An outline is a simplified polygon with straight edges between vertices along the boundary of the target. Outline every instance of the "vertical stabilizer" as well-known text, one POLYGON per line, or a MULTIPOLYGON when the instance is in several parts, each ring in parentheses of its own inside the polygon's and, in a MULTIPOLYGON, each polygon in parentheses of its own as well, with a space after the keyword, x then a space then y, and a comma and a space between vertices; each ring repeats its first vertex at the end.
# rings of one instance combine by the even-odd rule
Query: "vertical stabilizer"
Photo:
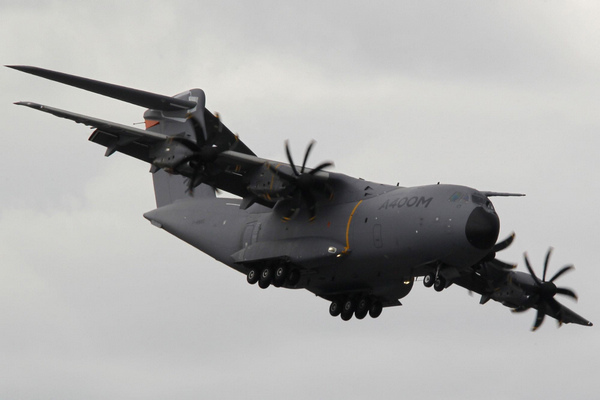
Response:
MULTIPOLYGON (((206 126, 204 115, 205 109, 205 93, 200 89, 192 89, 173 97, 182 100, 196 103, 196 107, 186 110, 168 111, 153 109, 147 110, 144 114, 147 130, 161 133, 168 136, 176 136, 200 144, 204 143, 207 139, 206 126)), ((153 179, 156 201, 158 207, 170 204, 178 200, 189 198, 214 197, 215 193, 212 187, 202 184, 194 189, 193 194, 189 192, 188 178, 181 175, 171 175, 160 168, 153 172, 153 179)))

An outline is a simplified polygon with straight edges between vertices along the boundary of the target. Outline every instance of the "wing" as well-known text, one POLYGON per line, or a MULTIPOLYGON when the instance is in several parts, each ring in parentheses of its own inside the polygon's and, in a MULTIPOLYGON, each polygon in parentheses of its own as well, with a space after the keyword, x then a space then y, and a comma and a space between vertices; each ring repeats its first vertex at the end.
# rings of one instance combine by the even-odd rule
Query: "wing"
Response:
POLYGON ((244 209, 255 203, 271 207, 280 202, 281 216, 285 219, 290 218, 302 207, 308 209, 310 218, 314 218, 317 204, 323 201, 331 201, 335 198, 351 201, 389 190, 388 185, 381 185, 323 171, 333 163, 325 162, 312 169, 306 166, 312 143, 308 147, 301 167, 294 166, 287 143, 285 148, 289 163, 281 163, 259 158, 213 114, 205 108, 205 95, 201 89, 193 89, 171 97, 30 66, 8 66, 14 69, 137 105, 150 108, 143 114, 148 129, 144 130, 31 102, 21 102, 15 103, 96 128, 89 140, 106 147, 106 156, 119 152, 152 164, 154 173, 161 168, 171 174, 180 175, 186 178, 189 192, 202 183, 244 198, 240 208, 244 209), (334 192, 344 195, 334 196, 334 192))
POLYGON ((542 323, 545 314, 557 320, 559 324, 566 323, 573 323, 588 326, 592 326, 591 322, 577 314, 554 299, 556 293, 566 294, 574 298, 574 293, 567 289, 554 287, 554 291, 547 292, 542 286, 548 287, 548 282, 537 282, 540 280, 530 273, 509 270, 504 267, 504 263, 493 260, 476 265, 471 272, 453 280, 456 284, 481 295, 480 303, 485 305, 491 298, 516 312, 526 311, 531 308, 537 310, 537 315, 533 330, 537 329, 542 323))
MULTIPOLYGON (((109 156, 116 152, 120 152, 154 165, 162 150, 166 149, 173 150, 173 142, 177 143, 173 136, 150 130, 144 130, 117 123, 56 108, 32 102, 18 102, 14 104, 28 107, 95 128, 97 128, 88 139, 107 148, 105 155, 109 156)), ((209 183, 216 187, 237 195, 241 197, 247 197, 252 194, 247 190, 247 185, 242 178, 257 169, 269 163, 269 161, 257 157, 225 127, 220 126, 220 141, 224 141, 223 135, 236 145, 228 147, 236 150, 224 150, 218 154, 212 163, 217 166, 217 173, 210 177, 209 183)), ((208 110, 206 114, 210 114, 208 128, 209 136, 216 136, 211 131, 214 126, 222 125, 208 110)), ((179 158, 185 158, 185 151, 179 158)))
POLYGON ((151 163, 150 150, 154 146, 165 143, 169 136, 116 123, 63 110, 31 102, 18 102, 14 104, 25 106, 54 115, 58 117, 67 119, 98 129, 91 135, 90 140, 103 145, 107 147, 106 156, 109 156, 117 150, 124 153, 144 161, 151 163))
POLYGON ((175 97, 171 97, 122 86, 117 85, 68 74, 32 66, 14 65, 7 65, 7 67, 44 78, 116 99, 147 108, 165 111, 174 111, 185 110, 194 108, 197 104, 196 102, 175 97))

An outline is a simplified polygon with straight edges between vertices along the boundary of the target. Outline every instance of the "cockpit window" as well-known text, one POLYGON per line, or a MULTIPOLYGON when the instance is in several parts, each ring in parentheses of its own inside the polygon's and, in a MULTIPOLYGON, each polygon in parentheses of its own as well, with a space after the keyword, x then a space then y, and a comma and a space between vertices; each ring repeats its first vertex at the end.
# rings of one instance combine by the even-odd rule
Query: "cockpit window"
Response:
POLYGON ((493 205, 489 199, 482 195, 478 194, 472 194, 471 197, 472 202, 478 205, 484 206, 486 208, 490 210, 494 211, 494 209, 493 205))

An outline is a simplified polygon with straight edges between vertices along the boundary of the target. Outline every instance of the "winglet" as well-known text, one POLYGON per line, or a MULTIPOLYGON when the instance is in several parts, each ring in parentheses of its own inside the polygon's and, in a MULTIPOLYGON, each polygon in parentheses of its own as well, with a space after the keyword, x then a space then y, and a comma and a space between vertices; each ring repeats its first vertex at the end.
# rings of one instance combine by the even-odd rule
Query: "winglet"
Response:
POLYGON ((167 111, 175 111, 191 109, 197 106, 196 102, 186 100, 143 91, 136 89, 103 82, 77 76, 31 66, 13 65, 5 65, 7 67, 55 81, 106 96, 144 107, 152 109, 167 111))

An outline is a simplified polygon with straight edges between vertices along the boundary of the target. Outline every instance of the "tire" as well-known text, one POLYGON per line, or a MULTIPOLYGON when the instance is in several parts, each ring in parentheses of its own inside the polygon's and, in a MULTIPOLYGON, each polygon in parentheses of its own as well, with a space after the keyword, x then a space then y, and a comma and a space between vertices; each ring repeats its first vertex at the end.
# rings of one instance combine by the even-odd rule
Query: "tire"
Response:
POLYGON ((364 297, 360 298, 356 306, 355 315, 356 318, 360 320, 361 319, 365 318, 368 313, 370 308, 371 302, 368 297, 364 297))
POLYGON ((341 319, 344 321, 349 321, 351 319, 353 314, 351 312, 350 314, 342 312, 341 315, 341 319))
POLYGON ((250 284, 255 284, 258 282, 259 278, 259 274, 257 269, 253 268, 248 272, 247 277, 247 282, 250 284))
POLYGON ((342 320, 347 321, 351 319, 354 313, 356 305, 356 303, 353 299, 349 298, 344 301, 341 313, 341 316, 342 320))
POLYGON ((275 269, 273 278, 273 282, 274 286, 279 287, 283 285, 285 281, 288 274, 288 268, 285 266, 280 266, 275 269))
POLYGON ((264 268, 261 272, 260 277, 258 283, 260 288, 264 289, 268 288, 272 281, 273 275, 273 271, 269 268, 264 268))
POLYGON ((342 311, 342 301, 338 299, 333 301, 332 301, 329 308, 329 312, 331 316, 336 317, 340 315, 342 311))
POLYGON ((440 292, 444 290, 446 286, 446 281, 443 277, 439 276, 435 281, 433 285, 434 289, 438 292, 440 292))
POLYGON ((372 318, 376 318, 380 316, 382 312, 383 307, 380 301, 377 301, 373 302, 369 310, 369 314, 372 318))
POLYGON ((424 286, 429 288, 430 287, 434 285, 435 279, 435 274, 431 273, 424 276, 423 281, 424 286))

